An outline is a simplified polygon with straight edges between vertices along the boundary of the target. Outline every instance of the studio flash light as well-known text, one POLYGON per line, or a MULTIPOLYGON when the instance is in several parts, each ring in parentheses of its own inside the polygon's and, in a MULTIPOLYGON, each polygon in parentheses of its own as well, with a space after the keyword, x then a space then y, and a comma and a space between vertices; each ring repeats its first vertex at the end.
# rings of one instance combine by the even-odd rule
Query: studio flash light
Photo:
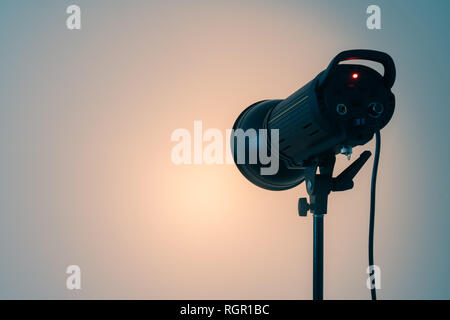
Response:
MULTIPOLYGON (((353 147, 366 144, 376 135, 376 144, 372 179, 369 236, 369 265, 373 266, 373 233, 375 206, 375 186, 380 147, 380 131, 392 118, 395 106, 395 97, 391 90, 395 80, 396 72, 394 62, 388 54, 372 50, 350 50, 339 53, 324 71, 320 72, 315 78, 284 100, 266 100, 255 103, 246 108, 238 117, 234 124, 231 139, 231 147, 234 160, 239 170, 250 182, 262 188, 275 191, 290 189, 305 181, 309 199, 301 198, 298 203, 299 215, 304 216, 310 211, 314 218, 313 299, 323 299, 323 218, 327 211, 327 198, 331 191, 343 191, 353 188, 353 179, 371 155, 371 151, 364 151, 356 161, 336 177, 332 176, 337 153, 350 157, 353 147), (251 154, 262 148, 278 156, 279 166, 276 174, 262 174, 262 169, 268 166, 259 156, 256 160, 251 154), (380 63, 384 68, 384 75, 365 65, 348 63, 347 60, 365 60, 380 63), (274 131, 278 132, 278 141, 273 141, 269 133, 265 134, 265 140, 261 138, 261 133, 274 131), (256 131, 256 135, 238 133, 256 131)), ((372 299, 376 298, 375 289, 371 289, 372 299)))

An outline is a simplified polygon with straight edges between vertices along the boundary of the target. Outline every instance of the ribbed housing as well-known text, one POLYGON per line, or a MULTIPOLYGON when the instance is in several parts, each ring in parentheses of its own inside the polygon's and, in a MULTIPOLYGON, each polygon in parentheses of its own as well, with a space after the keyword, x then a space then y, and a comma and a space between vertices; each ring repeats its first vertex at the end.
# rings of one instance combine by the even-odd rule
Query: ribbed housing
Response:
POLYGON ((268 120, 267 125, 268 129, 280 129, 280 137, 279 146, 280 154, 289 159, 292 165, 299 165, 300 161, 304 160, 310 155, 313 148, 320 144, 328 135, 322 128, 316 120, 315 113, 318 107, 318 103, 315 88, 316 81, 313 80, 281 102, 273 109, 268 120), (303 158, 298 158, 300 154, 303 158))

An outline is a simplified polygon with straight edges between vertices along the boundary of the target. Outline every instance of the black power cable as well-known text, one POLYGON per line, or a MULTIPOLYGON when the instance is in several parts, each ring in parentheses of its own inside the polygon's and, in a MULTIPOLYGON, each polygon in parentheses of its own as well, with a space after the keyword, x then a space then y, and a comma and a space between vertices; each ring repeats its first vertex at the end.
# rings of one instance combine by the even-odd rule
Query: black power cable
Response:
MULTIPOLYGON (((376 139, 375 153, 372 174, 371 183, 370 206, 370 211, 369 234, 369 270, 373 273, 369 274, 371 275, 375 272, 374 265, 374 234, 375 212, 375 203, 376 187, 376 183, 378 167, 380 151, 381 139, 379 130, 375 133, 376 139)), ((373 281, 371 288, 371 296, 372 300, 376 300, 376 289, 375 284, 373 281)), ((376 278, 374 276, 374 282, 376 278)))

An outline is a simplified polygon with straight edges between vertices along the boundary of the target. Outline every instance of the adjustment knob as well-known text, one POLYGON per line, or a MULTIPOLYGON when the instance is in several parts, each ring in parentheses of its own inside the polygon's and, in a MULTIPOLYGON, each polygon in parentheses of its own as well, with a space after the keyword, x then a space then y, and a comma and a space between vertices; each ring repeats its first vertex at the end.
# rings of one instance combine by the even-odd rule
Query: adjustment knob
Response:
POLYGON ((308 203, 306 198, 299 198, 298 205, 298 210, 299 216, 307 216, 307 213, 310 208, 310 205, 308 203))

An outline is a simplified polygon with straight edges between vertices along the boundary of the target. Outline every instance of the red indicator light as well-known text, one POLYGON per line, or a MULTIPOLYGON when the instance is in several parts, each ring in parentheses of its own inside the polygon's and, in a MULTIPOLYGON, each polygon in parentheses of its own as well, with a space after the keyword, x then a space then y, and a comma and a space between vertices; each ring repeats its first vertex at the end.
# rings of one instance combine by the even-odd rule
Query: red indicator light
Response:
POLYGON ((357 79, 359 76, 359 74, 357 73, 353 73, 352 76, 353 79, 357 79))

